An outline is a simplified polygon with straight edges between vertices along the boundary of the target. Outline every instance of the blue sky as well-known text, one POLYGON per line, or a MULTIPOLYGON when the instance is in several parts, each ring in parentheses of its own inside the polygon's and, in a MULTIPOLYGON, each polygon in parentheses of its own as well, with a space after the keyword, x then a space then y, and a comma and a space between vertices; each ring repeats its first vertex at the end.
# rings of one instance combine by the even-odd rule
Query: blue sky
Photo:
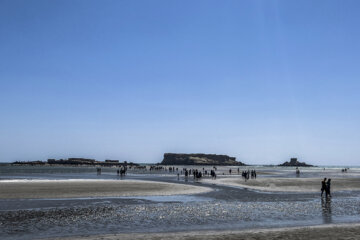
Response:
POLYGON ((294 156, 309 163, 323 165, 358 165, 360 158, 360 66, 360 27, 360 1, 273 1, 269 0, 259 1, 90 1, 36 1, 0 0, 0 161, 33 160, 52 158, 87 157, 99 159, 117 159, 138 162, 160 162, 164 152, 228 154, 247 164, 278 164, 294 156))

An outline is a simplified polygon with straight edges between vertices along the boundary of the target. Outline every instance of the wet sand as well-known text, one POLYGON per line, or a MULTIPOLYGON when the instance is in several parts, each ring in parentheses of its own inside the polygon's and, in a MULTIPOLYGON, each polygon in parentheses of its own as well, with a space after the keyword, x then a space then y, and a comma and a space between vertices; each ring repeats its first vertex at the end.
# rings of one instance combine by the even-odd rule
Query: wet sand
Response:
POLYGON ((189 185, 168 183, 151 181, 125 180, 34 180, 32 181, 24 180, 18 181, 0 181, 0 199, 31 199, 48 198, 52 199, 61 198, 75 198, 98 197, 112 197, 135 196, 171 195, 182 194, 193 194, 211 191, 211 189, 206 187, 201 187, 189 185))
POLYGON ((57 240, 99 240, 97 239, 106 240, 130 240, 145 239, 158 240, 162 239, 183 240, 213 240, 217 239, 236 240, 256 240, 265 239, 269 240, 282 239, 295 239, 302 240, 315 239, 319 240, 360 239, 360 224, 352 224, 342 225, 331 224, 327 225, 304 227, 268 229, 262 229, 239 231, 200 231, 194 232, 172 233, 157 233, 135 234, 118 234, 89 236, 62 238, 54 238, 57 240))
MULTIPOLYGON (((241 176, 237 177, 219 178, 216 181, 208 179, 204 180, 204 182, 223 185, 239 187, 263 191, 280 192, 320 192, 321 186, 321 178, 264 178, 250 179, 246 181, 241 176)), ((360 191, 360 178, 332 178, 332 182, 331 187, 332 192, 341 191, 360 191)))
POLYGON ((41 239, 76 240, 157 239, 236 239, 360 239, 360 222, 356 225, 336 225, 342 223, 359 222, 360 206, 360 174, 347 175, 336 172, 330 174, 312 170, 306 171, 298 178, 293 177, 293 172, 276 170, 273 175, 260 174, 261 170, 257 180, 251 179, 246 182, 238 175, 219 175, 215 181, 206 176, 198 181, 190 177, 185 183, 182 175, 179 181, 175 173, 161 172, 138 175, 129 174, 125 179, 117 178, 115 170, 97 177, 94 173, 79 173, 80 179, 74 180, 62 173, 52 175, 52 179, 44 180, 28 180, 32 179, 43 179, 42 174, 31 175, 25 180, 21 180, 24 176, 11 180, 11 178, 0 180, 0 220, 2 229, 0 239, 14 240, 41 239), (329 176, 333 179, 332 192, 341 191, 327 199, 319 197, 321 175, 329 176), (330 226, 318 224, 336 224, 330 226), (287 191, 294 191, 289 195, 287 191), (179 196, 165 196, 179 194, 179 196), (191 194, 186 196, 181 194, 191 194))

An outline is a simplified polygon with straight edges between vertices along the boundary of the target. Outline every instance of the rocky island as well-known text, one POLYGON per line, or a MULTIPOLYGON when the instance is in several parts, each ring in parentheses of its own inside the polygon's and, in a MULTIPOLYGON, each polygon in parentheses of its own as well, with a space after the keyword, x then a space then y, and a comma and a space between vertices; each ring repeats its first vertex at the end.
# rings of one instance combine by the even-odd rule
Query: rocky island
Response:
POLYGON ((98 161, 94 159, 80 158, 70 158, 66 159, 58 159, 60 160, 53 159, 49 159, 46 161, 17 161, 11 164, 14 165, 32 165, 30 166, 39 165, 62 165, 81 166, 106 166, 110 167, 131 166, 138 166, 139 164, 132 163, 132 162, 128 163, 125 160, 123 163, 118 160, 112 160, 98 161))
POLYGON ((170 153, 166 153, 165 152, 163 162, 162 160, 161 165, 229 165, 244 166, 245 164, 241 162, 236 161, 236 158, 225 155, 207 154, 200 154, 202 153, 194 154, 182 154, 170 153))
POLYGON ((313 165, 306 164, 305 162, 300 162, 296 159, 298 158, 291 158, 289 163, 287 160, 285 163, 278 165, 279 166, 283 166, 298 167, 313 167, 313 165))

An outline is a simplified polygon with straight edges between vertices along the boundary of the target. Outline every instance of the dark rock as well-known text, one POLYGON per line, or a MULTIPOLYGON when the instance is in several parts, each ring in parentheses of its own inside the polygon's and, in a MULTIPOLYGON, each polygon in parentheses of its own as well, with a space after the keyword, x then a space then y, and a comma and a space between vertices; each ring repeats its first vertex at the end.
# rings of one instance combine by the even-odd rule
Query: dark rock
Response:
POLYGON ((122 164, 119 160, 105 160, 105 162, 101 161, 96 161, 95 159, 79 158, 70 158, 66 159, 58 159, 60 160, 52 159, 48 159, 47 162, 39 161, 18 161, 11 164, 16 165, 64 165, 81 166, 85 165, 94 166, 102 166, 117 167, 130 165, 131 166, 136 166, 140 165, 132 162, 128 163, 125 160, 122 164))
POLYGON ((161 165, 229 165, 244 166, 245 164, 241 162, 237 162, 235 157, 230 157, 226 155, 206 154, 180 154, 170 153, 166 153, 165 152, 163 162, 162 160, 161 165))
POLYGON ((285 163, 278 165, 279 166, 283 166, 298 167, 313 167, 313 165, 306 164, 305 162, 300 162, 296 159, 298 158, 291 158, 289 163, 287 160, 285 163))

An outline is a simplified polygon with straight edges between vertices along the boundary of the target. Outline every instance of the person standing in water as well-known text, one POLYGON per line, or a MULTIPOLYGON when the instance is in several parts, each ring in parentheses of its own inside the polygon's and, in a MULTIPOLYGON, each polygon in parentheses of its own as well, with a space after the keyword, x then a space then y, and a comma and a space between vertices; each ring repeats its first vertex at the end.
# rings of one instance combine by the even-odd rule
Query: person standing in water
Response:
POLYGON ((327 189, 326 183, 326 179, 328 178, 324 178, 322 182, 321 183, 321 198, 323 195, 324 190, 327 194, 326 187, 327 189))
POLYGON ((326 181, 326 196, 332 197, 331 196, 331 179, 328 179, 327 183, 326 181))

